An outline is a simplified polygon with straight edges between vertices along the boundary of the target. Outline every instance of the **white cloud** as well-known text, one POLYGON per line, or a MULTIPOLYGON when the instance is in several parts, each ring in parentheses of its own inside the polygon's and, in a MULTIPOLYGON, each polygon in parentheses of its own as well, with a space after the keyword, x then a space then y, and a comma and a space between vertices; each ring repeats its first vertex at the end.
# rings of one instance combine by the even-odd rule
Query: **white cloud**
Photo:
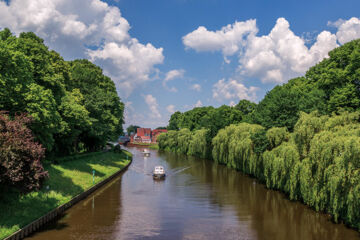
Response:
POLYGON ((172 80, 176 78, 180 78, 183 77, 183 76, 185 72, 183 69, 174 69, 176 70, 172 70, 167 73, 164 80, 167 81, 168 81, 172 80))
POLYGON ((205 27, 201 26, 197 29, 183 37, 183 44, 188 48, 194 49, 199 52, 204 51, 221 51, 225 56, 229 56, 234 54, 239 51, 241 45, 245 44, 247 36, 256 34, 258 30, 256 26, 256 20, 248 20, 244 22, 236 22, 230 26, 230 24, 224 27, 217 31, 208 31, 205 27))
POLYGON ((172 114, 173 113, 175 112, 175 106, 173 105, 168 105, 166 108, 167 111, 172 114))
POLYGON ((201 85, 199 84, 194 84, 190 86, 190 89, 193 90, 200 92, 201 90, 201 85))
POLYGON ((229 106, 234 107, 236 105, 235 101, 230 101, 229 106))
POLYGON ((158 108, 159 106, 155 97, 154 98, 151 94, 147 94, 149 95, 143 96, 145 101, 149 108, 151 112, 150 117, 153 118, 161 118, 161 115, 158 108))
POLYGON ((201 27, 183 37, 183 42, 186 47, 195 49, 197 51, 222 51, 225 62, 229 61, 226 57, 237 53, 239 57, 239 71, 243 76, 247 76, 260 78, 264 82, 283 83, 291 78, 302 75, 311 66, 328 56, 328 52, 337 46, 337 37, 326 30, 319 34, 314 44, 309 49, 305 44, 305 40, 293 33, 287 20, 283 18, 279 18, 271 31, 268 35, 256 36, 258 30, 256 26, 256 20, 250 20, 243 22, 236 22, 232 25, 229 25, 216 32, 208 31, 205 27, 201 27))
POLYGON ((177 92, 177 89, 174 87, 169 88, 166 83, 174 79, 178 78, 182 78, 184 75, 185 71, 182 69, 175 69, 168 72, 167 72, 162 84, 164 88, 171 92, 177 92))
POLYGON ((238 100, 245 99, 252 101, 256 101, 256 92, 259 88, 251 86, 252 87, 248 88, 244 85, 236 80, 230 78, 227 82, 225 79, 222 79, 213 85, 213 98, 219 101, 221 101, 225 99, 228 100, 234 99, 238 100))
POLYGON ((199 100, 195 103, 194 107, 202 107, 203 105, 201 101, 199 100))
POLYGON ((336 40, 336 36, 326 31, 321 32, 317 37, 316 41, 310 48, 306 47, 305 42, 301 37, 295 35, 290 29, 289 23, 283 18, 279 18, 276 23, 276 24, 269 34, 261 37, 254 36, 249 39, 244 51, 244 53, 239 55, 239 69, 242 75, 259 77, 264 82, 270 82, 281 83, 285 82, 291 78, 298 76, 303 75, 308 68, 320 61, 325 57, 328 57, 328 52, 338 46, 336 40))
POLYGON ((7 5, 4 1, 0 1, 0 28, 8 27, 17 34, 26 31, 32 31, 44 39, 46 44, 52 49, 58 51, 67 59, 82 58, 89 57, 92 61, 101 66, 106 74, 110 75, 115 82, 119 92, 122 97, 127 97, 135 87, 151 80, 151 76, 156 70, 153 65, 162 64, 164 57, 162 53, 163 48, 155 48, 151 43, 145 44, 140 43, 129 35, 130 25, 127 20, 123 18, 119 9, 100 0, 56 0, 52 1, 44 0, 12 0, 7 5))
POLYGON ((150 80, 149 74, 154 72, 153 65, 162 63, 164 58, 162 54, 163 49, 161 48, 157 49, 149 43, 145 45, 141 44, 135 39, 131 39, 127 44, 119 44, 114 42, 106 43, 102 49, 96 50, 89 50, 88 54, 93 62, 99 63, 101 66, 105 66, 105 72, 116 80, 118 88, 122 96, 128 97, 134 88, 150 80))
POLYGON ((343 44, 352 40, 360 38, 360 19, 355 17, 353 17, 348 20, 339 19, 339 20, 333 23, 329 21, 329 24, 338 28, 336 35, 340 43, 343 44))

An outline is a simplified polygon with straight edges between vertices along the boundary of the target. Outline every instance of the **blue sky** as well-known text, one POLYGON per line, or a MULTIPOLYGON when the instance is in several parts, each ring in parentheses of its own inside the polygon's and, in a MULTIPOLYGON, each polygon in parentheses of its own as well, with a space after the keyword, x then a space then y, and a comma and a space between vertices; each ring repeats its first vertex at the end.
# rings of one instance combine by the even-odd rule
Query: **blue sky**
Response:
POLYGON ((107 75, 111 76, 117 86, 120 97, 126 104, 126 125, 137 124, 146 127, 165 126, 173 110, 185 111, 197 106, 219 106, 223 104, 231 105, 242 99, 247 99, 257 102, 277 84, 281 84, 294 77, 303 75, 307 68, 326 58, 328 51, 353 39, 360 37, 359 1, 348 0, 344 1, 296 1, 292 0, 284 1, 182 0, 80 0, 76 1, 64 0, 49 1, 41 0, 14 0, 6 2, 0 0, 0 28, 8 27, 17 34, 22 31, 33 31, 45 39, 45 43, 52 49, 56 50, 68 60, 79 58, 87 58, 102 67, 107 75))

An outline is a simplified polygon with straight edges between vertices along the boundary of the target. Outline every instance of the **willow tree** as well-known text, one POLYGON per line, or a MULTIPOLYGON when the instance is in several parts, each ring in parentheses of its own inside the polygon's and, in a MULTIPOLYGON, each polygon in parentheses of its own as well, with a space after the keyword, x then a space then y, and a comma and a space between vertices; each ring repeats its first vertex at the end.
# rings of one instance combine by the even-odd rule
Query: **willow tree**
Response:
POLYGON ((212 154, 215 161, 217 162, 242 171, 249 174, 260 177, 262 174, 262 157, 255 153, 253 147, 253 143, 250 137, 255 133, 264 129, 264 128, 259 125, 245 123, 241 123, 237 125, 231 125, 219 131, 219 133, 212 139, 213 149, 212 154))
POLYGON ((209 130, 205 129, 200 129, 202 130, 197 130, 193 131, 191 139, 189 143, 188 154, 189 155, 195 156, 203 158, 207 158, 211 157, 210 152, 211 147, 211 143, 209 134, 209 130))

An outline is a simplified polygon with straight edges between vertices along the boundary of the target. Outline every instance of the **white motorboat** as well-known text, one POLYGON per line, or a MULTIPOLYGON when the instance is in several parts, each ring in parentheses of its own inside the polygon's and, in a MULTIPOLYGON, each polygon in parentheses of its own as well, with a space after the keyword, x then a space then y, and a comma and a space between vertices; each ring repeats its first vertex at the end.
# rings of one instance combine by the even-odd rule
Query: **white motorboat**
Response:
POLYGON ((150 156, 150 151, 148 149, 144 149, 142 152, 144 156, 150 156))
POLYGON ((160 179, 164 179, 166 175, 165 172, 164 168, 161 166, 156 166, 154 169, 153 174, 153 178, 158 180, 160 179))

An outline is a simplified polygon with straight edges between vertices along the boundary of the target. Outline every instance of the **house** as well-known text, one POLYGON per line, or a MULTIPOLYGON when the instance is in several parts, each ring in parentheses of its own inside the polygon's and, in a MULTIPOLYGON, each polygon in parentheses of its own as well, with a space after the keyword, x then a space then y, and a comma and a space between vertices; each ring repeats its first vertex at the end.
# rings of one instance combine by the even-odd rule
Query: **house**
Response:
POLYGON ((134 142, 151 143, 151 128, 138 128, 137 131, 136 136, 134 136, 134 142))
POLYGON ((159 129, 151 130, 151 128, 138 128, 136 134, 132 134, 130 137, 130 142, 133 143, 156 143, 157 141, 157 137, 158 137, 160 133, 167 132, 167 130, 165 129, 159 129))

